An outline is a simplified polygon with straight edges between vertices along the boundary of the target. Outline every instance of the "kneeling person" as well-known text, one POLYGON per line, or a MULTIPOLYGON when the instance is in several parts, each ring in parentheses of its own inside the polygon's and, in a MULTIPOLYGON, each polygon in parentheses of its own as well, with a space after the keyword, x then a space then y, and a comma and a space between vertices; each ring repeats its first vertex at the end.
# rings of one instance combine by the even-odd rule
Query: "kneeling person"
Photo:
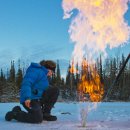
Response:
POLYGON ((56 67, 56 63, 50 60, 45 61, 45 59, 38 64, 39 63, 31 63, 27 70, 23 80, 22 82, 20 94, 20 102, 27 111, 27 112, 21 110, 20 106, 16 106, 10 111, 6 113, 5 118, 8 121, 12 121, 10 120, 14 119, 21 122, 34 123, 39 123, 43 121, 43 120, 52 121, 56 121, 58 117, 51 115, 51 110, 56 102, 59 94, 59 91, 57 87, 55 87, 49 86, 48 77, 48 76, 52 76, 52 75, 54 72, 56 67))

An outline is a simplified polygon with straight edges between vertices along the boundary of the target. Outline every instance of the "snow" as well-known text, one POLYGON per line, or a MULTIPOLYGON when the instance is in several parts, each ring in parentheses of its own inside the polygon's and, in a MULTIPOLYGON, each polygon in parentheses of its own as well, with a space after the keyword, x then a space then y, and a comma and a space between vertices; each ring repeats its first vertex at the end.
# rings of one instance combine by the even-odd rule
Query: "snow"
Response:
MULTIPOLYGON (((60 102, 56 103, 55 107, 52 111, 52 114, 56 115, 58 118, 58 120, 53 122, 50 122, 44 121, 41 123, 37 124, 21 123, 14 120, 13 120, 10 122, 5 121, 4 117, 6 113, 7 112, 11 110, 14 106, 19 105, 19 103, 0 103, 0 130, 25 130, 130 130, 130 103, 126 102, 122 102, 100 103, 99 102, 96 109, 92 109, 88 114, 87 112, 87 120, 86 127, 82 127, 81 124, 80 114, 83 107, 86 109, 90 104, 91 103, 73 103, 75 102, 67 103, 58 103, 60 102)), ((21 105, 22 109, 24 108, 21 105)))

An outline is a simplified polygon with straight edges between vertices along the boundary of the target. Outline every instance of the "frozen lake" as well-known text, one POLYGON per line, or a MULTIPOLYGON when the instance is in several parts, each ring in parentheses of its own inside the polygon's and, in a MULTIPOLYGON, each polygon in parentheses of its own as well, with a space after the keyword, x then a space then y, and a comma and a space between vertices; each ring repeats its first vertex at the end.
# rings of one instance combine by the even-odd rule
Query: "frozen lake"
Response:
POLYGON ((55 122, 49 122, 43 121, 43 123, 39 124, 33 124, 19 123, 15 121, 7 122, 4 119, 5 114, 6 112, 11 110, 15 105, 19 105, 19 103, 0 103, 0 127, 1 125, 0 130, 8 130, 11 128, 15 129, 16 130, 23 130, 23 126, 24 128, 24 130, 44 130, 70 130, 68 129, 75 130, 130 130, 130 103, 128 102, 122 102, 98 103, 96 109, 92 109, 87 115, 87 127, 83 128, 81 127, 80 118, 80 112, 81 108, 83 108, 87 109, 88 106, 92 106, 93 108, 93 105, 88 103, 76 103, 70 102, 72 103, 56 103, 55 107, 52 112, 54 114, 58 117, 58 120, 55 122))

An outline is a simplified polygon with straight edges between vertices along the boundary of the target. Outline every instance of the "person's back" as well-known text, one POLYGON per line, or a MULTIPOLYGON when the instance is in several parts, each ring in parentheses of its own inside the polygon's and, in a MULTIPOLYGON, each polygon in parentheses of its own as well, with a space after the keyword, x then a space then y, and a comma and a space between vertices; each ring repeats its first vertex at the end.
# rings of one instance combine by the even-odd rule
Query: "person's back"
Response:
POLYGON ((47 77, 48 70, 43 66, 42 66, 39 64, 35 63, 31 63, 31 64, 28 68, 25 75, 23 80, 22 82, 20 94, 20 103, 22 103, 27 99, 38 99, 42 97, 42 93, 48 88, 49 84, 47 77))

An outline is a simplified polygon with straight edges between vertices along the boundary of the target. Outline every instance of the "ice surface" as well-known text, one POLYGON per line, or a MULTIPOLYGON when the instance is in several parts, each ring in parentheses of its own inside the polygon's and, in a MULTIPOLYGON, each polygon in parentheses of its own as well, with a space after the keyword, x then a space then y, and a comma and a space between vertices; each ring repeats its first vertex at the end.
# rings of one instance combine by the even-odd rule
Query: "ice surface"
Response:
MULTIPOLYGON (((97 109, 93 109, 92 111, 88 113, 86 127, 82 127, 81 125, 80 116, 80 111, 82 106, 81 103, 76 103, 70 102, 72 103, 58 103, 56 104, 54 110, 53 108, 52 114, 56 115, 58 118, 58 120, 54 122, 50 122, 44 121, 43 122, 39 124, 35 124, 21 123, 14 120, 10 122, 5 121, 4 117, 7 111, 9 111, 15 106, 20 104, 18 103, 0 103, 0 130, 45 130, 130 130, 130 103, 126 102, 122 103, 123 102, 102 103, 98 104, 97 109)), ((87 109, 88 103, 84 103, 84 107, 86 107, 87 109)))

